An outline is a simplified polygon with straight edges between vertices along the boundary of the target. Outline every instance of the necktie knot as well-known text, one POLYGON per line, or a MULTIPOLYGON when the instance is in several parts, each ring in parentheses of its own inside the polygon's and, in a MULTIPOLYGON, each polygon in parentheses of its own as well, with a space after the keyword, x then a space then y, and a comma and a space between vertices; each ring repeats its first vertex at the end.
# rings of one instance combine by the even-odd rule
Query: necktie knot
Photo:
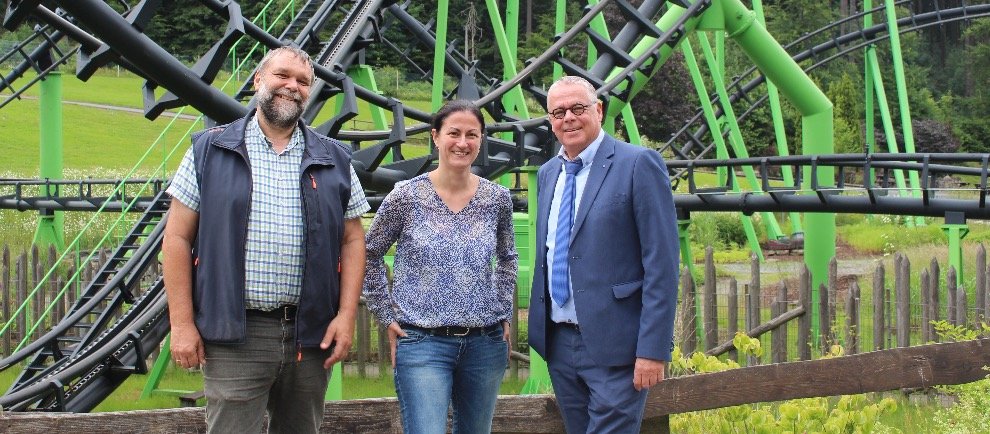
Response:
POLYGON ((565 170, 568 175, 573 175, 577 173, 583 166, 581 159, 577 158, 576 160, 570 161, 564 160, 565 170))

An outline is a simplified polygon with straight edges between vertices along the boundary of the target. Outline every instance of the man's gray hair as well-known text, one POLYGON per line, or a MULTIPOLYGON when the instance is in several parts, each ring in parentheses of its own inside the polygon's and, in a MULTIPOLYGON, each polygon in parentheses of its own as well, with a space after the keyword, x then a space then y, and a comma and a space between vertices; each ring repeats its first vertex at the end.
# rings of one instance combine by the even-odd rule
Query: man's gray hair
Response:
POLYGON ((311 77, 315 77, 315 72, 313 64, 309 54, 301 49, 293 46, 283 46, 271 50, 263 57, 258 66, 258 71, 264 71, 271 59, 279 53, 288 53, 298 59, 303 61, 310 69, 311 77))
POLYGON ((585 79, 577 76, 563 76, 553 83, 548 90, 548 94, 554 90, 557 87, 561 85, 574 85, 581 86, 586 92, 590 103, 592 102, 598 101, 597 93, 592 84, 585 79))

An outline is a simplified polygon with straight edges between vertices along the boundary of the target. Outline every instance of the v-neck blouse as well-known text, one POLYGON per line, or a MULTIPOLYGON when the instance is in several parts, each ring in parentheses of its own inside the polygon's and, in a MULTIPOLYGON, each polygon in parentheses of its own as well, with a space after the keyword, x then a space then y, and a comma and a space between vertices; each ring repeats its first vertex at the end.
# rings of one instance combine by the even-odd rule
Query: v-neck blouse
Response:
POLYGON ((387 325, 394 321, 429 328, 444 326, 488 326, 503 320, 510 321, 518 265, 512 223, 512 204, 509 189, 482 178, 474 197, 457 213, 452 212, 438 195, 427 175, 423 174, 405 182, 399 182, 383 201, 366 236, 367 260, 364 294, 369 307, 382 324, 387 325), (388 290, 385 264, 383 258, 394 243, 396 247, 394 262, 392 290, 388 290))

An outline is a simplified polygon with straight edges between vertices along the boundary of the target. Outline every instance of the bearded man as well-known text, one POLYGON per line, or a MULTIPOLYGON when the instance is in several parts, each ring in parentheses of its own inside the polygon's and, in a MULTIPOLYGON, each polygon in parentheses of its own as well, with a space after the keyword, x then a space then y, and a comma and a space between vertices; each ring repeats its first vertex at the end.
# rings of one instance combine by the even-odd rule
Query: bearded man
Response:
POLYGON ((177 364, 184 368, 202 366, 207 407, 206 416, 210 433, 260 432, 267 411, 270 433, 317 433, 322 421, 323 401, 332 365, 345 357, 351 346, 364 271, 365 245, 360 216, 370 208, 352 166, 349 147, 307 128, 300 118, 314 78, 314 69, 307 52, 284 46, 267 53, 254 76, 257 110, 243 118, 196 134, 167 191, 172 197, 164 238, 164 274, 171 326, 171 353, 177 364))

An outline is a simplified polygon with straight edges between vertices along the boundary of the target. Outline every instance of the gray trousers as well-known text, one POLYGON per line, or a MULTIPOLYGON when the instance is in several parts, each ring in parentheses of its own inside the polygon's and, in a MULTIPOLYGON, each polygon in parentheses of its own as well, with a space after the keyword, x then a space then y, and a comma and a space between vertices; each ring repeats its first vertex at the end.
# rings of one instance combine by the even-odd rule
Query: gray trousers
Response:
POLYGON ((269 416, 269 433, 318 433, 323 418, 324 398, 330 374, 322 365, 327 353, 317 349, 304 349, 301 361, 297 360, 297 350, 294 343, 295 324, 278 319, 249 314, 247 320, 247 343, 237 345, 206 344, 206 363, 203 368, 205 393, 207 400, 206 414, 209 433, 262 433, 266 410, 269 416))

